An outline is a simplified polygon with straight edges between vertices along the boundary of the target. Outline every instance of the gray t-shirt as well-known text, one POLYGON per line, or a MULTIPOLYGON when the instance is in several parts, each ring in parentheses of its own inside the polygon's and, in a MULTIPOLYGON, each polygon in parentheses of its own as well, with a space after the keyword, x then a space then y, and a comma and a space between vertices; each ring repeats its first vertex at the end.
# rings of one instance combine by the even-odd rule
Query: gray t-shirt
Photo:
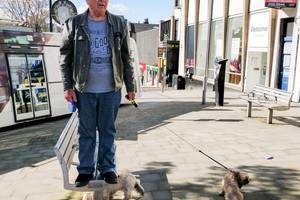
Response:
POLYGON ((91 42, 90 40, 91 63, 88 78, 84 92, 93 93, 103 93, 110 92, 114 90, 113 70, 112 63, 112 54, 111 49, 108 38, 108 30, 107 19, 103 20, 95 21, 89 18, 88 21, 88 26, 91 42))

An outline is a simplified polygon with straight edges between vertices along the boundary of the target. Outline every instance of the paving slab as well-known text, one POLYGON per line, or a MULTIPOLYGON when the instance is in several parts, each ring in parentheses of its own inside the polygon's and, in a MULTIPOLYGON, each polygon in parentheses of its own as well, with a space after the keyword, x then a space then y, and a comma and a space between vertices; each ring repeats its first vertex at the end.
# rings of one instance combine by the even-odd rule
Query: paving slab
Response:
MULTIPOLYGON (((193 87, 193 90, 167 90, 163 93, 156 88, 144 89, 142 96, 138 99, 139 109, 135 109, 130 104, 120 107, 117 123, 117 162, 119 171, 128 170, 136 174, 146 192, 143 199, 148 200, 173 199, 196 200, 218 200, 223 198, 218 196, 221 180, 226 170, 197 151, 202 151, 230 168, 238 169, 248 172, 251 178, 251 183, 243 188, 247 200, 300 200, 300 128, 300 105, 295 102, 290 110, 281 112, 274 112, 273 124, 266 124, 267 110, 261 107, 254 106, 252 118, 246 118, 246 102, 239 98, 241 93, 233 91, 225 91, 225 103, 223 108, 214 106, 214 94, 209 91, 206 105, 201 104, 201 89, 193 87), (265 156, 274 156, 269 161, 265 156)), ((0 199, 13 200, 78 200, 82 199, 82 193, 67 191, 63 189, 62 173, 53 151, 53 147, 68 119, 63 119, 56 121, 0 133, 0 187, 4 192, 0 192, 0 199)), ((76 169, 71 169, 71 181, 76 177, 76 169)), ((122 194, 118 193, 114 199, 122 199, 122 194)))

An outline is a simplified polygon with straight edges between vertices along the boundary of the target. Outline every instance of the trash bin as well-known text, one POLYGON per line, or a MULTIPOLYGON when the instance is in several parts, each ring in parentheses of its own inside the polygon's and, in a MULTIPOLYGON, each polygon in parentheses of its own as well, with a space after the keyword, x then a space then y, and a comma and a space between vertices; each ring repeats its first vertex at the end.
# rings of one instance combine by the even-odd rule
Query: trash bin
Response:
POLYGON ((185 78, 181 76, 178 76, 177 79, 177 90, 184 90, 185 88, 185 78))
POLYGON ((175 89, 180 90, 184 90, 185 88, 185 78, 177 74, 173 74, 172 77, 172 87, 175 89))
POLYGON ((225 79, 225 75, 226 63, 228 60, 229 59, 224 59, 217 57, 215 60, 215 82, 214 86, 215 92, 215 99, 216 105, 221 106, 225 105, 224 104, 224 93, 225 79))

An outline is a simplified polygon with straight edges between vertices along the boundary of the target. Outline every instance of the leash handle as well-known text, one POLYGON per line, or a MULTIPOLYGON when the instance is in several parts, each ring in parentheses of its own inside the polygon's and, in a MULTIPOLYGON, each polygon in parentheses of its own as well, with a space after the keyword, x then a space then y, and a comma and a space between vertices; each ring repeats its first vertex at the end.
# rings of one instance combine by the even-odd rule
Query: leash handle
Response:
POLYGON ((134 99, 133 100, 129 100, 129 96, 127 95, 126 94, 125 98, 130 101, 132 105, 136 108, 138 108, 138 105, 134 99))

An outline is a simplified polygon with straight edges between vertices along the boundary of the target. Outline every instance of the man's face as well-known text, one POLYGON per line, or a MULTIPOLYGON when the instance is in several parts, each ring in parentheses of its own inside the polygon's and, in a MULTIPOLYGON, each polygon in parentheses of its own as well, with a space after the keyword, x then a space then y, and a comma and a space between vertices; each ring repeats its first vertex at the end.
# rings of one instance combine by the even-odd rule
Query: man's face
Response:
POLYGON ((89 9, 90 9, 96 14, 102 14, 106 12, 109 0, 87 0, 87 5, 88 3, 89 9))

